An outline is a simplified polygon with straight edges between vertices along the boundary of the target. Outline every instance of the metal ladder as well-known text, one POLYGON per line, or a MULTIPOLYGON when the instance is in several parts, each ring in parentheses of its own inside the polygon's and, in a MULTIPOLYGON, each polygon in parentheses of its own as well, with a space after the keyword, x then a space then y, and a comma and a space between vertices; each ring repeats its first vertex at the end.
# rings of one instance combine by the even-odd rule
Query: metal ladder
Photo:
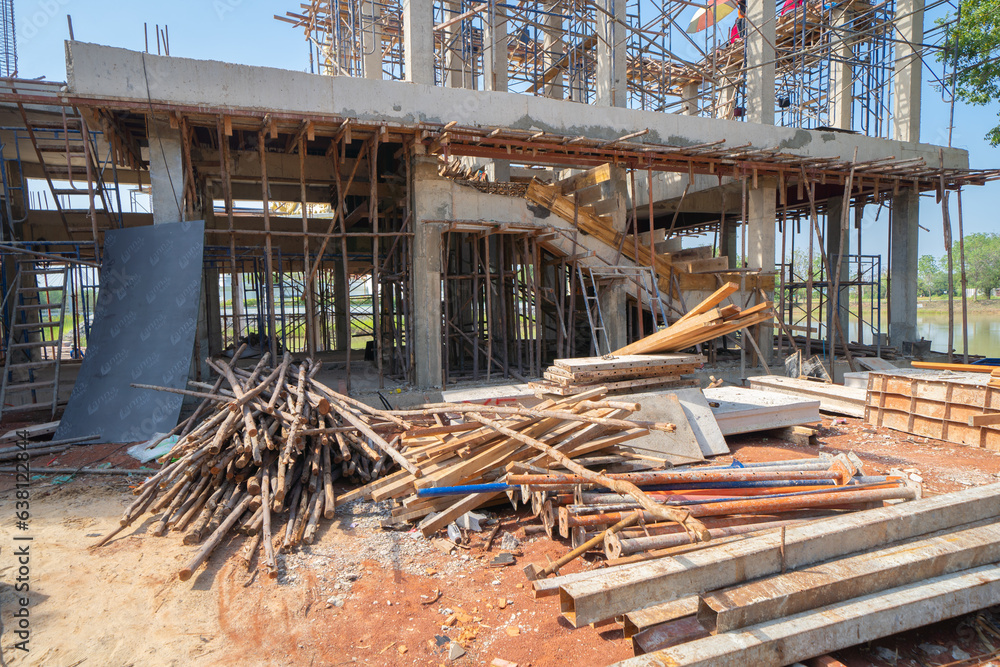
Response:
POLYGON ((598 296, 598 280, 625 279, 634 281, 637 287, 637 296, 642 290, 648 294, 651 314, 657 330, 668 326, 666 310, 659 291, 656 277, 651 267, 613 266, 599 267, 583 267, 577 262, 577 271, 584 298, 585 306, 595 351, 600 356, 610 355, 612 351, 607 336, 598 296), (602 352, 600 342, 602 336, 606 352, 602 352))
POLYGON ((34 149, 68 239, 81 240, 81 235, 95 237, 100 231, 123 227, 116 168, 114 172, 114 184, 110 188, 105 184, 95 156, 95 145, 91 132, 79 111, 74 108, 75 115, 67 115, 64 107, 61 120, 51 121, 32 120, 20 102, 17 104, 29 139, 34 149), (73 196, 86 197, 87 208, 73 208, 71 204, 73 196), (117 198, 118 212, 114 210, 109 199, 109 189, 114 189, 117 198))
POLYGON ((12 292, 11 314, 2 383, 0 387, 0 416, 12 412, 32 410, 49 407, 53 418, 57 410, 62 350, 63 324, 71 277, 69 264, 30 260, 19 260, 15 286, 12 292), (7 405, 12 396, 19 399, 15 405, 7 405), (51 371, 51 379, 45 379, 46 371, 51 371), (50 278, 61 276, 58 284, 50 278), (58 313, 57 319, 53 319, 53 310, 58 313), (52 336, 52 330, 57 329, 59 334, 52 336))

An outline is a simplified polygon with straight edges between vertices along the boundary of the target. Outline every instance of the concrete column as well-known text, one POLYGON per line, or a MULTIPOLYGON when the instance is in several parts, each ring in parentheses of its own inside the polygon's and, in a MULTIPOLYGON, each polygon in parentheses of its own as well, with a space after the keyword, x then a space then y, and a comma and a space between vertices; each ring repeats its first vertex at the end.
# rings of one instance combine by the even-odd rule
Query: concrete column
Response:
MULTIPOLYGON (((850 219, 848 219, 848 229, 842 229, 843 202, 840 196, 829 199, 827 205, 827 212, 826 251, 830 264, 830 274, 828 278, 832 288, 828 291, 829 298, 827 303, 826 322, 832 327, 836 300, 832 287, 837 265, 840 264, 840 279, 842 284, 850 279, 850 263, 848 258, 850 251, 850 219), (840 251, 841 237, 843 237, 843 253, 838 255, 840 251)), ((845 336, 849 338, 849 325, 850 321, 849 310, 850 288, 842 287, 839 291, 840 308, 836 313, 845 336)))
MULTIPOLYGON (((758 182, 758 187, 749 189, 747 204, 748 225, 746 229, 747 237, 747 258, 748 268, 760 269, 764 272, 773 272, 775 267, 776 194, 776 180, 771 178, 760 178, 758 182)), ((759 328, 758 343, 766 362, 770 364, 773 357, 773 325, 761 324, 759 328)), ((773 301, 773 292, 768 292, 766 297, 773 301)))
POLYGON ((919 194, 911 190, 903 190, 893 198, 890 243, 891 256, 889 269, 890 283, 889 332, 890 344, 898 348, 906 341, 916 340, 917 326, 917 287, 919 194))
POLYGON ((416 145, 413 159, 411 191, 413 199, 414 234, 413 269, 413 351, 416 366, 415 381, 419 387, 440 387, 442 383, 442 339, 443 333, 442 310, 442 233, 445 225, 426 221, 445 219, 450 215, 450 204, 441 202, 441 197, 436 195, 435 183, 442 180, 438 175, 436 158, 422 155, 422 147, 416 145))
POLYGON ((916 142, 920 140, 921 86, 922 70, 919 47, 915 48, 911 45, 920 45, 923 41, 923 26, 924 0, 899 0, 896 5, 896 44, 895 75, 893 83, 893 117, 894 138, 901 141, 916 142))
POLYGON ((595 103, 599 106, 627 107, 626 52, 626 43, 627 31, 624 24, 626 17, 626 0, 597 0, 604 11, 596 10, 596 17, 598 38, 597 46, 596 97, 595 103))
POLYGON ((746 46, 746 117, 749 122, 770 125, 774 125, 775 93, 775 48, 776 0, 748 0, 745 36, 746 46))
MULTIPOLYGON (((612 352, 628 344, 627 315, 627 287, 623 280, 618 280, 599 289, 600 306, 606 334, 612 352)), ((613 228, 620 233, 626 232, 628 204, 628 189, 625 169, 618 167, 612 167, 610 185, 613 189, 616 206, 611 214, 613 228)))
MULTIPOLYGON (((544 68, 546 72, 553 67, 561 60, 565 52, 565 43, 563 39, 563 15, 564 9, 561 0, 545 3, 545 10, 551 13, 544 15, 544 24, 543 49, 545 53, 543 58, 544 68)), ((544 96, 562 100, 565 96, 564 76, 561 68, 544 87, 544 96)))
POLYGON ((683 100, 681 113, 684 115, 695 116, 699 115, 700 109, 698 96, 699 92, 700 84, 696 83, 684 85, 682 89, 683 100))
POLYGON ((362 38, 364 78, 379 80, 383 79, 382 40, 381 5, 370 0, 366 0, 362 6, 363 19, 362 24, 364 28, 362 38))
POLYGON ((497 3, 492 9, 486 11, 484 18, 483 76, 484 90, 506 92, 508 85, 508 48, 509 40, 507 32, 507 18, 505 9, 497 3))
POLYGON ((334 331, 335 347, 337 351, 346 351, 351 343, 349 328, 350 324, 349 304, 349 286, 344 279, 343 261, 335 261, 333 276, 334 302, 334 331))
POLYGON ((834 33, 839 41, 834 45, 830 69, 828 112, 828 126, 849 131, 852 127, 853 77, 853 62, 854 54, 848 29, 854 14, 845 8, 835 8, 834 13, 834 33))
POLYGON ((432 4, 431 0, 402 0, 404 43, 405 81, 428 85, 434 85, 434 38, 432 4))
POLYGON ((182 139, 180 130, 171 128, 167 122, 152 120, 150 124, 149 166, 154 224, 177 222, 183 220, 183 195, 184 175, 182 159, 182 139))

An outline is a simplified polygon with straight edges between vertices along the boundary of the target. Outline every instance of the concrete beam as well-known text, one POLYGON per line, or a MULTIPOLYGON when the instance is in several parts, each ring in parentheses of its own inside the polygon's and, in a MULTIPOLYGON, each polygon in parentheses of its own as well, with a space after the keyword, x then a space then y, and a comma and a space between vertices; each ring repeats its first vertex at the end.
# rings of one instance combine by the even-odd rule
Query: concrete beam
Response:
MULTIPOLYGON (((332 115, 411 126, 422 122, 443 124, 452 121, 479 127, 506 127, 609 140, 634 132, 636 128, 649 128, 648 141, 681 146, 720 140, 746 142, 757 148, 778 148, 793 155, 850 159, 856 146, 859 162, 893 156, 898 159, 923 158, 930 164, 938 165, 938 146, 840 133, 817 131, 611 107, 605 108, 513 93, 475 91, 345 77, 331 77, 276 69, 170 57, 145 55, 152 101, 179 105, 227 107, 265 113, 270 112, 332 115)), ((68 85, 72 95, 95 99, 124 100, 147 105, 142 53, 80 42, 68 42, 68 85)), ((968 151, 945 148, 945 167, 968 168, 968 151)))
POLYGON ((660 667, 664 665, 692 667, 734 664, 777 667, 870 641, 992 606, 1000 594, 1000 567, 992 564, 929 579, 923 582, 853 599, 846 603, 819 608, 813 611, 750 627, 740 631, 707 637, 616 663, 615 667, 660 667))
POLYGON ((602 576, 566 584, 559 591, 561 612, 577 627, 702 592, 781 572, 783 568, 794 569, 936 531, 997 516, 1000 511, 1000 484, 992 484, 961 491, 812 522, 807 525, 787 528, 784 537, 777 531, 733 543, 713 546, 687 554, 682 559, 667 558, 606 569, 602 576))

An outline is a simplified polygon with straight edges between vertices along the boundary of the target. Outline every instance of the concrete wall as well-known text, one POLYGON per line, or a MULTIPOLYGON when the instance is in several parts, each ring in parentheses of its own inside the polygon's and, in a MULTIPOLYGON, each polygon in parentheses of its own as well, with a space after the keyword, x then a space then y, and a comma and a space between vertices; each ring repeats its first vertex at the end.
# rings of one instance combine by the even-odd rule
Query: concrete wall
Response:
MULTIPOLYGON (((539 130, 565 135, 612 139, 648 127, 650 142, 684 146, 724 139, 733 144, 748 142, 758 148, 778 148, 795 155, 850 158, 856 145, 860 162, 891 156, 901 159, 922 157, 936 166, 939 148, 930 145, 826 132, 610 107, 599 107, 513 93, 452 89, 412 83, 323 76, 278 69, 151 55, 123 49, 79 42, 67 42, 67 80, 71 94, 91 98, 125 98, 146 104, 147 94, 143 65, 145 59, 151 100, 192 106, 229 107, 252 110, 327 115, 402 124, 459 122, 468 125, 539 130)), ((946 167, 967 168, 968 152, 958 149, 945 149, 946 167)))

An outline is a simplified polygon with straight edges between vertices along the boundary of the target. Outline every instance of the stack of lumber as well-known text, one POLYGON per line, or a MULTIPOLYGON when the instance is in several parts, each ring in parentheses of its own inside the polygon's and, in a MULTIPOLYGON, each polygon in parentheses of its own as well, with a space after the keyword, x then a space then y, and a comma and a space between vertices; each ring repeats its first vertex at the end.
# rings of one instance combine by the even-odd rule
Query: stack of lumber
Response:
POLYGON ((535 582, 558 597, 561 614, 575 627, 619 619, 638 656, 616 664, 624 666, 655 665, 785 665, 986 608, 1000 600, 1000 483, 791 525, 775 526, 754 535, 720 537, 681 557, 669 556, 535 582))
POLYGON ((750 326, 771 320, 773 316, 772 303, 766 302, 742 310, 736 305, 718 307, 721 302, 739 290, 739 284, 730 282, 719 289, 708 298, 693 308, 676 322, 657 332, 615 351, 614 355, 648 354, 680 351, 750 326))
POLYGON ((159 460, 170 462, 134 490, 138 497, 121 517, 120 526, 97 544, 102 545, 145 513, 161 514, 149 530, 160 537, 170 530, 184 534, 184 544, 203 545, 178 575, 186 581, 232 531, 249 536, 248 557, 262 544, 263 558, 272 576, 276 576, 275 545, 286 550, 313 541, 320 519, 332 519, 336 504, 332 483, 340 478, 359 482, 377 479, 396 465, 416 475, 420 471, 397 450, 395 434, 411 425, 334 391, 314 379, 319 363, 291 364, 288 354, 277 368, 267 369, 267 353, 251 372, 235 367, 239 352, 228 365, 207 360, 219 374, 219 380, 205 392, 136 386, 191 395, 204 400, 195 413, 176 428, 182 436, 171 452, 159 460), (279 518, 284 520, 283 531, 272 530, 279 518))
POLYGON ((695 354, 666 354, 662 355, 626 355, 608 359, 600 357, 589 357, 569 359, 556 359, 544 374, 544 382, 532 382, 528 385, 537 391, 563 396, 586 391, 601 385, 610 392, 622 392, 670 387, 677 388, 697 385, 697 379, 682 379, 683 375, 697 371, 705 362, 705 357, 695 354))

